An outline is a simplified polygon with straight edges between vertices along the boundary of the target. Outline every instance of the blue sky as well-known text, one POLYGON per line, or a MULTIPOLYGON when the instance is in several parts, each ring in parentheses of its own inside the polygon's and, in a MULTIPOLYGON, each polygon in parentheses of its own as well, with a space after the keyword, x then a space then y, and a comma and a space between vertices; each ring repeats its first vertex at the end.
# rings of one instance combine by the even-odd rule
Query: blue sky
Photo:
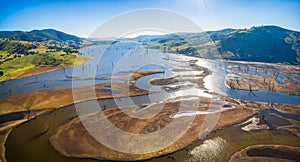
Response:
POLYGON ((227 28, 247 28, 252 26, 265 25, 277 25, 286 28, 300 31, 300 0, 0 0, 0 30, 26 30, 52 28, 83 37, 87 37, 101 25, 116 15, 133 10, 145 8, 158 8, 171 10, 183 15, 197 23, 203 30, 217 30, 227 28))

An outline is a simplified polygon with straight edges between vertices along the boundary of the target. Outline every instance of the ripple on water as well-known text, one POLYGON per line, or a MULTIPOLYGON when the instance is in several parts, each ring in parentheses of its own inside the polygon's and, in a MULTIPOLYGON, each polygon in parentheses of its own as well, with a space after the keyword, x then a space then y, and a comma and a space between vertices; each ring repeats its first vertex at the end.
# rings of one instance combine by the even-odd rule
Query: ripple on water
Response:
POLYGON ((214 137, 216 138, 205 140, 201 145, 196 147, 192 150, 191 150, 189 154, 190 154, 189 158, 187 160, 188 162, 197 161, 218 161, 217 159, 226 155, 227 153, 226 149, 230 146, 228 142, 224 139, 220 137, 214 137))

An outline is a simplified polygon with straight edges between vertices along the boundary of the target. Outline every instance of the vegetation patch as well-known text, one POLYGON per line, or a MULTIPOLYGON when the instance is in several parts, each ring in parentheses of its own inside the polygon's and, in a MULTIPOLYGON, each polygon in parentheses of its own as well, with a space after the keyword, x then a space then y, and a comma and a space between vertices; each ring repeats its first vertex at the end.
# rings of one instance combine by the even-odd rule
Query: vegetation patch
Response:
POLYGON ((45 52, 47 53, 37 54, 28 55, 21 57, 20 57, 7 61, 4 63, 0 65, 0 80, 3 80, 11 76, 16 75, 24 71, 34 68, 42 66, 59 66, 57 65, 64 66, 72 66, 84 63, 90 57, 83 56, 77 53, 56 52, 45 52))
POLYGON ((282 63, 295 65, 299 65, 300 61, 300 53, 299 46, 300 32, 285 29, 275 26, 260 26, 258 27, 252 27, 248 29, 226 29, 218 31, 211 31, 199 33, 178 33, 161 36, 156 38, 154 37, 140 36, 139 41, 146 45, 149 48, 159 49, 163 52, 167 52, 178 53, 187 55, 208 58, 220 58, 232 60, 236 60, 260 62, 278 63, 282 63))

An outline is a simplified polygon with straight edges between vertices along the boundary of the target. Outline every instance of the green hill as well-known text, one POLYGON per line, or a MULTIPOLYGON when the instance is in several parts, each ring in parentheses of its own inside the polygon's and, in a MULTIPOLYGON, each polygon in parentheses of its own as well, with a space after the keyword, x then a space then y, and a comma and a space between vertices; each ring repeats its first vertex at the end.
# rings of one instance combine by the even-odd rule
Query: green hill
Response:
POLYGON ((287 63, 296 65, 300 65, 300 32, 289 30, 275 26, 262 26, 258 27, 254 27, 247 29, 226 29, 218 31, 211 31, 203 33, 185 33, 171 34, 163 36, 153 37, 146 39, 139 37, 139 41, 147 42, 149 48, 159 48, 163 51, 170 52, 174 52, 188 55, 201 57, 212 58, 216 57, 221 54, 222 58, 232 60, 255 61, 259 62, 282 63, 287 63))
POLYGON ((83 41, 83 39, 73 35, 68 34, 52 29, 45 29, 41 30, 23 31, 0 31, 0 38, 8 38, 14 40, 20 40, 34 42, 45 42, 49 41, 64 42, 72 42, 79 43, 83 41))
POLYGON ((47 66, 70 66, 80 64, 84 62, 91 57, 82 56, 79 52, 78 54, 78 49, 88 42, 84 39, 71 35, 58 31, 51 29, 45 29, 43 30, 35 30, 27 32, 19 31, 0 31, 0 82, 7 79, 14 78, 19 75, 25 73, 30 69, 47 66))

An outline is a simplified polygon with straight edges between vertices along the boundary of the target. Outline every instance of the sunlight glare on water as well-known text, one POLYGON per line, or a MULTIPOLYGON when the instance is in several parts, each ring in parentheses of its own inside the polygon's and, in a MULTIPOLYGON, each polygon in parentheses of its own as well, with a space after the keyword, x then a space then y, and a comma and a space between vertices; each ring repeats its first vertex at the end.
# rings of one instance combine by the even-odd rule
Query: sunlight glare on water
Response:
POLYGON ((229 148, 229 146, 228 142, 224 139, 220 137, 215 137, 215 138, 207 140, 204 141, 202 145, 199 146, 194 148, 190 153, 191 158, 187 161, 215 161, 218 157, 222 157, 225 153, 228 146, 229 148))

